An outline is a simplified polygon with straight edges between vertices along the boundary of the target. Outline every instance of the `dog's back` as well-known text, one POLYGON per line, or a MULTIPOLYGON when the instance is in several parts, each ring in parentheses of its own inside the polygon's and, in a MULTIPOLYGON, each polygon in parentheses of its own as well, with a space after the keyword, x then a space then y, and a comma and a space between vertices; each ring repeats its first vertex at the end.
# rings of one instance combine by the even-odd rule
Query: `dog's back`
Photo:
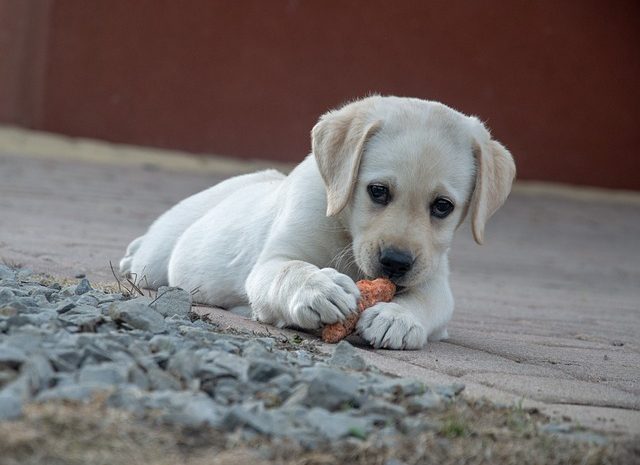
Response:
POLYGON ((181 235, 193 224, 210 210, 230 195, 242 188, 254 183, 284 179, 284 175, 276 170, 263 171, 234 177, 224 181, 206 190, 191 196, 177 204, 158 218, 150 227, 146 234, 137 238, 130 243, 124 256, 120 262, 120 272, 130 276, 143 286, 155 289, 161 286, 168 285, 168 264, 175 245, 181 235))

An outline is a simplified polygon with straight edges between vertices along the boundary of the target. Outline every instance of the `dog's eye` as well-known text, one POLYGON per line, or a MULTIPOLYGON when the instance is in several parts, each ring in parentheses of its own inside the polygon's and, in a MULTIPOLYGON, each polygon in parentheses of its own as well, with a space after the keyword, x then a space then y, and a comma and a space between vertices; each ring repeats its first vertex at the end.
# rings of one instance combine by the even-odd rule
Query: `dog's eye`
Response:
POLYGON ((369 195, 373 202, 384 205, 388 204, 390 200, 390 193, 388 187, 380 184, 370 184, 367 188, 369 195))
POLYGON ((443 197, 439 197, 433 202, 431 206, 431 215, 438 218, 444 218, 450 214, 454 209, 454 204, 450 200, 443 197))

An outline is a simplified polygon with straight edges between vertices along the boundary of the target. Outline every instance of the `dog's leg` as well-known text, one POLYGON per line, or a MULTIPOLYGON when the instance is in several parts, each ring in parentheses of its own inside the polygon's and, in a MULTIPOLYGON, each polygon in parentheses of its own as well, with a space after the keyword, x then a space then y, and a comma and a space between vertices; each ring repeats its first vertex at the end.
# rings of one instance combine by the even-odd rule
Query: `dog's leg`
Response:
POLYGON ((347 315, 356 312, 359 290, 351 278, 331 268, 319 268, 306 262, 295 260, 272 259, 254 267, 246 282, 246 289, 255 319, 279 326, 295 326, 307 329, 316 329, 324 325, 343 320, 347 315))
POLYGON ((446 269, 422 286, 418 286, 406 292, 399 295, 390 303, 380 303, 366 310, 362 315, 357 326, 358 333, 375 348, 402 349, 420 349, 426 344, 428 339, 435 341, 446 337, 446 326, 452 315, 454 306, 453 296, 448 283, 448 265, 444 264, 446 269))

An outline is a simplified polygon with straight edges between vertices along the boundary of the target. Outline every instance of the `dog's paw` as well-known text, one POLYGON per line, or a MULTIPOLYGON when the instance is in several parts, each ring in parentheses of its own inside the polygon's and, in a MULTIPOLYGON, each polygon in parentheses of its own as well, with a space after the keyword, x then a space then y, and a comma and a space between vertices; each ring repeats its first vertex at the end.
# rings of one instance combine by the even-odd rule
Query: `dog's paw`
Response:
POLYGON ((395 303, 379 303, 363 312, 357 325, 357 333, 375 348, 398 349, 420 349, 427 343, 427 333, 424 327, 405 309, 395 303))
POLYGON ((357 311, 357 302, 360 296, 360 292, 352 279, 330 267, 314 271, 305 282, 301 288, 296 291, 291 302, 291 316, 295 325, 307 329, 317 329, 323 325, 335 323, 342 320, 347 316, 357 311))

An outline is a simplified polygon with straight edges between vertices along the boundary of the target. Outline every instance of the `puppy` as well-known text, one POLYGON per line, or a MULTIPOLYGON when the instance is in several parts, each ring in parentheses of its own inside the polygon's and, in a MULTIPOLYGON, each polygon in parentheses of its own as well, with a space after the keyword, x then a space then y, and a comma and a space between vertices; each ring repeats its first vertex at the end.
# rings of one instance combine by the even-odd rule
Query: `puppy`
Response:
POLYGON ((120 271, 142 277, 153 287, 169 285, 197 291, 199 302, 226 308, 250 305, 255 319, 269 324, 314 329, 341 320, 356 311, 359 292, 353 280, 383 276, 392 279, 401 289, 392 302, 378 304, 364 312, 357 326, 358 334, 376 348, 419 349, 428 342, 447 338, 447 326, 455 306, 449 283, 448 253, 454 233, 469 211, 474 239, 482 244, 485 223, 507 198, 516 172, 511 154, 494 139, 479 120, 460 113, 440 103, 410 98, 371 96, 323 115, 312 131, 312 153, 287 176, 272 170, 234 177, 182 201, 156 220, 145 235, 133 240, 120 264, 120 271))

